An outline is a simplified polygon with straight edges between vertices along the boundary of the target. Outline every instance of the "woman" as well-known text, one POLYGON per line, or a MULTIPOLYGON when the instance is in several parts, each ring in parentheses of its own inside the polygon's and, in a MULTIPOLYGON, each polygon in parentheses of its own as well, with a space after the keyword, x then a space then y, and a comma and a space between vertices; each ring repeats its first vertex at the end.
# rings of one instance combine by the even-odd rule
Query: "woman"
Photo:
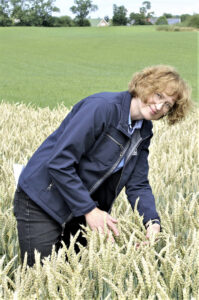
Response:
MULTIPOLYGON (((149 67, 134 75, 129 85, 129 91, 114 93, 101 93, 90 96, 77 103, 63 121, 58 129, 47 138, 34 154, 21 174, 14 201, 14 211, 17 221, 19 239, 22 262, 26 251, 28 255, 28 265, 32 266, 34 262, 34 248, 41 252, 41 257, 47 256, 51 253, 52 245, 56 245, 57 250, 60 246, 60 241, 64 240, 68 246, 70 234, 75 234, 82 224, 88 224, 92 230, 103 230, 105 221, 109 229, 109 233, 118 236, 117 221, 109 214, 114 201, 125 185, 128 199, 133 209, 138 196, 139 197, 138 210, 143 219, 143 223, 147 229, 147 239, 151 234, 160 232, 160 219, 155 206, 155 201, 148 180, 148 150, 152 133, 152 120, 158 120, 166 116, 170 125, 182 119, 185 115, 190 103, 190 95, 189 88, 176 71, 170 66, 161 65, 149 67)), ((85 239, 80 235, 78 241, 86 245, 85 239)))

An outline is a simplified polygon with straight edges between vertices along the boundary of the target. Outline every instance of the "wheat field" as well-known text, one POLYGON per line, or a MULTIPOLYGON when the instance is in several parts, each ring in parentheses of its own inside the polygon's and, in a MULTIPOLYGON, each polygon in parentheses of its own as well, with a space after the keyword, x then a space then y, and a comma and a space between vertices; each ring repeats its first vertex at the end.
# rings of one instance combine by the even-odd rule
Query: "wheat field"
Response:
POLYGON ((88 243, 88 247, 81 247, 80 252, 76 255, 73 248, 76 236, 72 237, 70 248, 63 247, 57 254, 53 249, 51 257, 47 257, 43 262, 43 266, 40 265, 39 253, 35 252, 36 262, 33 268, 27 267, 26 261, 22 264, 20 259, 15 217, 14 219, 12 201, 15 189, 13 170, 13 163, 25 164, 40 144, 60 123, 68 112, 67 108, 62 104, 51 110, 47 108, 37 108, 33 106, 21 104, 11 104, 0 102, 0 140, 0 240, 0 299, 51 299, 90 300, 94 299, 105 300, 117 299, 121 300, 148 299, 199 299, 199 182, 198 178, 199 170, 199 148, 198 131, 199 108, 195 107, 186 120, 174 126, 169 127, 164 120, 154 122, 154 136, 151 143, 149 160, 150 166, 149 179, 156 199, 156 203, 162 222, 162 230, 157 240, 153 237, 148 245, 137 248, 135 244, 145 241, 146 231, 142 224, 142 219, 136 210, 133 212, 125 196, 125 190, 121 193, 113 207, 112 215, 118 219, 119 236, 114 243, 107 241, 107 237, 85 228, 88 243), (67 253, 68 261, 64 261, 67 253))

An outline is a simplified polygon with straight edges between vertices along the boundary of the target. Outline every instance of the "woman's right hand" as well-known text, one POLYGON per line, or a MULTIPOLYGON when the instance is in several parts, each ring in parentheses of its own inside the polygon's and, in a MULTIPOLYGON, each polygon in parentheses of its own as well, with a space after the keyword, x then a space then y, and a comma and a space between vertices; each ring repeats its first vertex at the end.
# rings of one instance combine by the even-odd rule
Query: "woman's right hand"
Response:
POLYGON ((94 208, 93 210, 86 214, 85 215, 86 221, 89 226, 92 230, 98 230, 99 232, 104 234, 104 224, 106 224, 108 228, 109 229, 108 234, 112 241, 114 241, 112 234, 112 232, 113 232, 115 236, 119 236, 119 232, 116 226, 116 224, 119 222, 109 214, 107 212, 103 211, 98 208, 94 208))

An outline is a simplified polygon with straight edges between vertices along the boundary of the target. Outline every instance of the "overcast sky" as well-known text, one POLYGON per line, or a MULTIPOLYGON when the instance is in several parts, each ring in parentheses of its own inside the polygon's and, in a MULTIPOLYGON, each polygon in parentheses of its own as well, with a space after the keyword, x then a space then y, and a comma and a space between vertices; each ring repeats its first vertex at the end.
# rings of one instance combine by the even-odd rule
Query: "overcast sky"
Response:
MULTIPOLYGON (((179 15, 183 14, 188 13, 188 14, 199 13, 199 0, 151 0, 151 11, 154 11, 155 16, 159 16, 166 12, 166 13, 170 13, 174 15, 179 15)), ((116 4, 118 6, 124 5, 127 10, 128 10, 128 14, 132 12, 139 12, 139 9, 142 5, 143 0, 115 0, 111 1, 107 0, 93 0, 92 2, 98 6, 98 10, 96 12, 92 12, 89 16, 93 18, 101 17, 101 18, 107 15, 112 18, 113 8, 113 4, 116 4)), ((75 4, 73 0, 56 0, 55 5, 60 9, 60 13, 55 15, 67 15, 73 17, 75 17, 70 10, 70 7, 75 4)))

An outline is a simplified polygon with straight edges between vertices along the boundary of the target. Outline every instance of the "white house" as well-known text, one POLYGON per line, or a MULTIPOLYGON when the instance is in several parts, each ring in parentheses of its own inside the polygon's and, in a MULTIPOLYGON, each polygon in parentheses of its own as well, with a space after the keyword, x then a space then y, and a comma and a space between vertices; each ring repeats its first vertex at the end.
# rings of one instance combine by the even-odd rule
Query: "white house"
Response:
POLYGON ((102 27, 109 26, 109 23, 104 19, 102 19, 97 25, 98 27, 102 27))

